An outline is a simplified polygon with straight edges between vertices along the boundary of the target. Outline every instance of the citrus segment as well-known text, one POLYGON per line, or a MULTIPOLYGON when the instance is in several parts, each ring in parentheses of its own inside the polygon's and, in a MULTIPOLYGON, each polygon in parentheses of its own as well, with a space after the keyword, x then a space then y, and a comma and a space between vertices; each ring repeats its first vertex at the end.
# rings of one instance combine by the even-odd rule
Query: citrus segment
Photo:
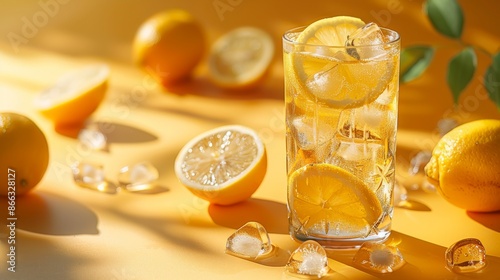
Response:
POLYGON ((7 195, 11 196, 11 192, 15 192, 16 195, 21 195, 33 189, 40 181, 43 177, 48 167, 49 155, 48 143, 44 134, 36 124, 30 119, 25 116, 14 113, 0 113, 0 176, 4 181, 0 190, 0 195, 7 195))
POLYGON ((96 110, 104 98, 108 86, 109 68, 103 64, 97 64, 78 69, 63 75, 53 86, 37 95, 35 99, 35 106, 42 115, 53 121, 56 126, 80 125, 96 110))
POLYGON ((180 182, 194 194, 201 198, 216 204, 227 205, 243 201, 248 198, 257 190, 265 175, 267 167, 267 158, 264 144, 253 130, 244 126, 233 125, 216 128, 201 134, 189 141, 180 151, 175 161, 175 173, 180 182))
POLYGON ((218 85, 222 87, 235 89, 248 88, 256 85, 261 81, 268 69, 272 60, 274 53, 274 46, 271 36, 264 31, 253 27, 241 27, 230 32, 224 35, 216 41, 211 50, 208 63, 210 78, 218 85))
POLYGON ((372 226, 378 221, 382 213, 382 208, 375 194, 358 178, 341 168, 327 164, 309 164, 295 171, 289 178, 291 208, 302 225, 303 230, 316 234, 325 234, 346 237, 360 237, 368 235, 372 226))

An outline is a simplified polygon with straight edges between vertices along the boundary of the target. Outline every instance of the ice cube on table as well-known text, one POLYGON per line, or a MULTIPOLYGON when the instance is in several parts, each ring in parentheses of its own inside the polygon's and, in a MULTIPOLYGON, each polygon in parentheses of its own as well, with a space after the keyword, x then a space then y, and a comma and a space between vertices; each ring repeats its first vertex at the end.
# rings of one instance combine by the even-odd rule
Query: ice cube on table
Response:
POLYGON ((125 166, 120 169, 118 176, 118 181, 119 185, 127 190, 135 191, 138 190, 142 190, 150 188, 150 185, 155 183, 156 179, 157 181, 159 177, 158 169, 157 171, 156 167, 149 162, 142 162, 137 164, 129 165, 125 166))
POLYGON ((425 166, 430 160, 433 154, 429 151, 419 151, 410 161, 410 169, 409 171, 410 175, 417 175, 417 174, 422 172, 425 166))
POLYGON ((78 135, 78 139, 83 146, 92 150, 106 150, 107 146, 107 140, 105 135, 97 129, 89 128, 85 128, 80 131, 78 135))
POLYGON ((405 260, 397 247, 388 245, 382 243, 370 242, 364 242, 353 258, 354 263, 375 272, 384 273, 389 273, 394 271, 400 268, 405 264, 405 260))
POLYGON ((266 229, 258 222, 248 222, 237 230, 227 239, 225 253, 245 259, 256 259, 265 257, 273 251, 273 247, 266 229))
POLYGON ((97 191, 105 193, 114 194, 118 192, 118 187, 112 183, 106 180, 103 168, 103 166, 97 164, 85 162, 79 162, 72 167, 73 178, 75 182, 78 186, 97 191))
POLYGON ((286 272, 292 274, 307 275, 312 276, 316 276, 320 278, 326 275, 329 271, 327 254, 324 248, 317 242, 313 240, 308 240, 301 244, 291 255, 288 262, 285 267, 286 272))
POLYGON ((383 33, 377 24, 373 23, 369 23, 364 26, 356 30, 356 31, 349 35, 345 44, 348 47, 352 47, 347 49, 348 54, 355 58, 359 60, 376 58, 388 54, 383 45, 386 41, 385 37, 383 33))
POLYGON ((486 266, 486 254, 485 249, 480 240, 473 238, 467 238, 459 241, 453 244, 446 250, 445 255, 446 262, 447 264, 447 268, 451 271, 460 273, 475 272, 480 270, 486 266))

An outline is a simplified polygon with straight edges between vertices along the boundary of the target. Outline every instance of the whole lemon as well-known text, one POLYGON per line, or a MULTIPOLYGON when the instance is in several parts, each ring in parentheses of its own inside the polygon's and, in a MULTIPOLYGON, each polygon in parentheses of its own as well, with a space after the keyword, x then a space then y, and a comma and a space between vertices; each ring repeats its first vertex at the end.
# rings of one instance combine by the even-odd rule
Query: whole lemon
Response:
POLYGON ((140 27, 133 41, 133 54, 134 62, 148 72, 160 83, 166 87, 188 77, 203 57, 205 46, 204 32, 200 25, 191 14, 183 10, 175 9, 161 12, 147 19, 140 27))
POLYGON ((463 124, 452 130, 442 137, 433 150, 431 159, 425 167, 425 173, 431 183, 435 184, 440 194, 449 202, 459 207, 470 211, 489 212, 500 210, 500 120, 484 119, 463 124))
POLYGON ((23 194, 34 188, 40 181, 44 175, 48 166, 49 154, 48 144, 44 134, 36 124, 30 119, 25 116, 15 113, 6 113, 0 113, 0 175, 1 181, 0 185, 5 187, 0 188, 0 195, 10 195, 14 190, 17 196, 23 194))

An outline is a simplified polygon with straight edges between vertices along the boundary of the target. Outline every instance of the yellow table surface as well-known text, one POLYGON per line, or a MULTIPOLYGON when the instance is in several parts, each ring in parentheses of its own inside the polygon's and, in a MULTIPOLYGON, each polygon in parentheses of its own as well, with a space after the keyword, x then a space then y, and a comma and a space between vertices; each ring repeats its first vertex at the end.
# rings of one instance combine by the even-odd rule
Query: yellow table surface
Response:
MULTIPOLYGON (((478 70, 453 114, 451 94, 445 84, 446 62, 461 49, 459 44, 436 33, 422 12, 423 0, 321 1, 267 1, 263 0, 151 1, 2 0, 0 7, 0 110, 17 112, 32 118, 47 135, 51 154, 49 166, 44 178, 32 194, 17 198, 16 273, 7 271, 7 228, 3 225, 0 234, 0 279, 265 279, 293 279, 283 273, 289 254, 300 245, 292 240, 287 233, 284 115, 281 35, 285 30, 310 23, 321 18, 338 15, 352 15, 400 31, 403 46, 434 43, 441 45, 427 73, 416 81, 401 86, 398 139, 398 174, 403 183, 411 180, 404 175, 411 157, 421 150, 430 150, 438 138, 436 124, 439 119, 452 115, 463 121, 484 118, 500 118, 499 112, 487 97, 480 79, 491 59, 486 55, 478 52, 478 70), (270 73, 261 88, 242 93, 222 91, 207 81, 206 59, 199 66, 191 81, 168 90, 161 89, 131 63, 131 42, 140 23, 151 14, 170 8, 182 8, 191 12, 204 26, 208 44, 235 27, 249 25, 264 29, 273 36, 277 48, 270 73), (269 164, 266 177, 257 192, 246 202, 229 207, 213 206, 195 197, 177 181, 173 169, 174 160, 181 147, 194 136, 209 129, 225 124, 241 124, 255 129, 266 144, 269 164), (94 62, 106 62, 111 68, 110 87, 104 102, 87 122, 104 124, 110 146, 108 152, 84 150, 73 135, 56 132, 48 121, 39 115, 31 104, 35 95, 52 84, 59 76, 72 69, 94 62), (145 194, 122 192, 110 195, 80 188, 73 183, 70 167, 76 161, 91 161, 103 164, 108 178, 114 181, 121 166, 148 160, 160 170, 160 184, 169 191, 145 194), (224 253, 226 238, 248 221, 256 221, 266 226, 278 254, 269 260, 256 262, 240 259, 224 253), (12 32, 22 36, 27 21, 37 23, 36 30, 16 46, 7 36, 12 32), (215 5, 228 5, 225 10, 216 10, 215 5)), ((396 208, 390 240, 399 247, 407 262, 403 268, 391 274, 378 274, 355 267, 351 264, 352 252, 329 252, 329 263, 332 270, 327 279, 500 279, 500 213, 469 213, 446 202, 438 194, 421 191, 409 191, 409 197, 419 208, 412 210, 396 208), (468 236, 480 239, 486 248, 488 265, 482 273, 461 275, 451 273, 445 268, 444 253, 449 245, 468 236)), ((500 1, 460 1, 465 13, 464 41, 477 44, 491 53, 499 51, 500 33, 498 15, 500 1)), ((7 200, 0 200, 0 225, 6 224, 7 200)))

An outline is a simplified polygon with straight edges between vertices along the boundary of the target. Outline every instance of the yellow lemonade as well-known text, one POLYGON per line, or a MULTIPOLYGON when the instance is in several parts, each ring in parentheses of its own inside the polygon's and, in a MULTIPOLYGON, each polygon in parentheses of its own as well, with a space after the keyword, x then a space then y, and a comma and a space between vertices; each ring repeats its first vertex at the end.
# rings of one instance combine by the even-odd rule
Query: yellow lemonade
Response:
POLYGON ((314 239, 326 247, 356 247, 369 240, 384 240, 390 233, 393 210, 392 195, 394 182, 397 115, 399 85, 398 81, 400 45, 399 36, 396 32, 370 24, 366 25, 358 19, 347 17, 337 17, 314 23, 308 27, 288 31, 283 38, 283 45, 285 85, 289 225, 291 236, 298 240, 314 239))

